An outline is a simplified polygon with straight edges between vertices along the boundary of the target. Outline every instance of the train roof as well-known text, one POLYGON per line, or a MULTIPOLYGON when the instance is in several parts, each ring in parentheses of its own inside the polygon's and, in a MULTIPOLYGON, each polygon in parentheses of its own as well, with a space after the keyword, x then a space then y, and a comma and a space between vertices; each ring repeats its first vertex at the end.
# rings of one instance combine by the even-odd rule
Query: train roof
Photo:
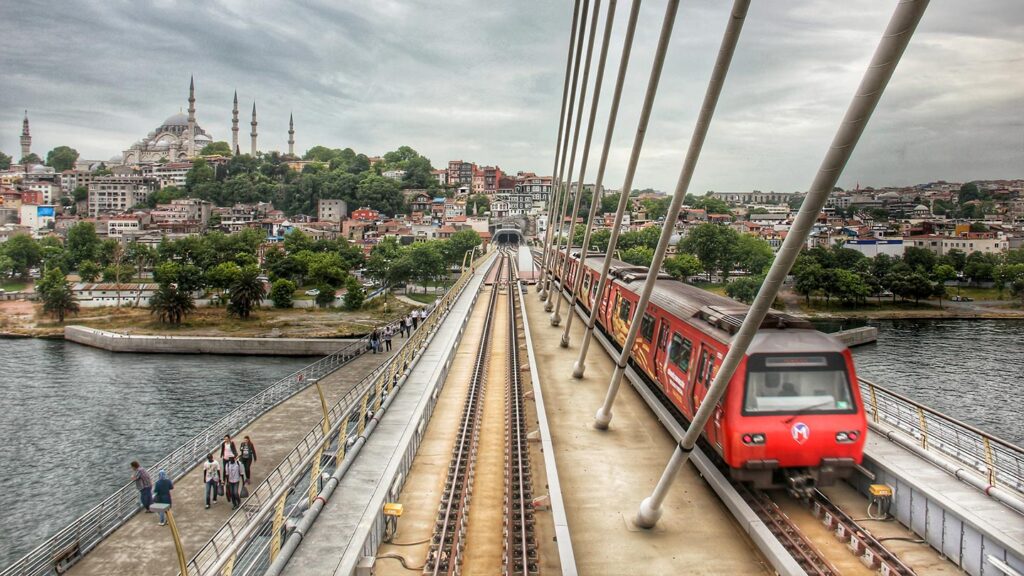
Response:
MULTIPOLYGON (((734 300, 673 279, 662 271, 651 295, 651 303, 674 316, 687 320, 696 327, 726 342, 738 332, 749 309, 747 305, 734 300)), ((613 258, 609 274, 616 282, 639 294, 649 273, 647 267, 637 266, 613 258)), ((793 329, 816 330, 809 321, 776 310, 770 310, 758 329, 793 329)), ((600 271, 605 256, 591 253, 586 258, 586 266, 600 271)))

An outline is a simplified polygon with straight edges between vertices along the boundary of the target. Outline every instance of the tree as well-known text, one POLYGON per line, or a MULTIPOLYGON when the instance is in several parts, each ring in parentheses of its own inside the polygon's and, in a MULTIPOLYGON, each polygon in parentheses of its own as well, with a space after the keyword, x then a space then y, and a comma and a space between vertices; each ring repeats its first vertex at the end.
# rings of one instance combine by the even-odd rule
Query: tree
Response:
POLYGON ((321 284, 317 286, 318 292, 315 298, 315 303, 321 307, 330 307, 334 302, 336 298, 336 288, 326 284, 321 284))
POLYGON ((30 153, 20 159, 19 164, 24 165, 40 165, 45 163, 42 160, 36 153, 30 153))
POLYGON ((490 201, 487 196, 478 194, 469 197, 467 200, 465 209, 467 214, 478 215, 482 216, 483 215, 490 210, 490 201))
POLYGON ((904 262, 913 270, 918 272, 927 273, 931 272, 935 267, 937 260, 935 253, 923 248, 909 247, 905 249, 904 258, 904 262))
POLYGON ((11 273, 24 279, 28 278, 29 269, 33 268, 41 262, 42 254, 39 244, 27 234, 16 234, 0 245, 0 249, 11 261, 11 273))
POLYGON ((120 284, 124 280, 131 279, 134 270, 133 266, 126 264, 114 265, 116 264, 110 264, 102 269, 102 279, 104 282, 120 284))
POLYGON ((296 285, 292 282, 286 279, 279 279, 273 282, 270 292, 270 297, 275 308, 293 308, 293 295, 296 289, 296 285))
MULTIPOLYGON (((758 237, 747 234, 740 234, 736 240, 735 251, 735 263, 741 268, 754 275, 759 275, 765 272, 770 266, 774 259, 774 253, 769 243, 758 237)), ((858 252, 847 249, 845 250, 859 254, 858 252)))
POLYGON ((608 213, 615 213, 617 210, 618 204, 621 197, 621 193, 611 193, 609 194, 604 194, 601 199, 601 206, 600 204, 601 213, 607 214, 608 213))
POLYGON ((151 315, 156 313, 160 322, 180 325, 185 316, 195 310, 194 300, 189 292, 178 289, 174 284, 161 284, 150 300, 151 315))
POLYGON ((623 261, 639 266, 650 267, 654 256, 654 250, 645 246, 635 246, 622 251, 621 256, 623 261))
POLYGON ((361 307, 365 299, 365 292, 363 288, 356 279, 351 277, 347 283, 347 291, 344 298, 345 307, 350 310, 356 310, 361 307))
POLYGON ((367 206, 386 214, 392 215, 401 211, 403 206, 404 200, 399 184, 391 179, 373 175, 363 179, 357 187, 356 200, 360 206, 367 206))
POLYGON ((266 295, 266 290, 263 283, 259 278, 260 272, 258 267, 254 266, 243 267, 235 282, 230 288, 231 292, 228 308, 229 314, 233 314, 247 320, 266 295))
POLYGON ((293 255, 303 251, 311 251, 313 246, 312 240, 303 232, 297 229, 293 229, 284 236, 284 246, 287 253, 293 255))
POLYGON ((733 259, 735 244, 738 239, 738 233, 727 227, 709 223, 699 225, 692 229, 686 238, 680 242, 680 246, 683 250, 696 256, 699 260, 709 279, 712 273, 720 270, 727 273, 733 259))
POLYGON ((94 262, 90 260, 85 260, 78 264, 78 273, 83 282, 95 282, 101 273, 101 268, 94 262))
POLYGON ((993 280, 993 274, 995 267, 998 263, 998 259, 993 255, 986 254, 981 252, 972 252, 966 259, 963 274, 973 282, 985 282, 993 280))
POLYGON ((211 156, 215 155, 226 156, 233 156, 233 151, 228 143, 223 141, 217 141, 206 145, 200 150, 199 155, 202 156, 211 156))
POLYGON ((201 186, 205 184, 215 183, 215 173, 213 168, 207 163, 205 159, 199 158, 194 161, 192 166, 186 174, 186 187, 189 191, 196 192, 202 197, 209 194, 202 194, 201 186))
POLYGON ((445 245, 446 258, 449 266, 456 266, 461 264, 467 252, 480 245, 482 241, 479 235, 475 230, 469 229, 463 229, 451 235, 445 245))
POLYGON ((666 259, 663 264, 665 271, 677 280, 684 281, 691 276, 698 274, 701 270, 701 265, 699 260, 693 255, 684 253, 680 253, 666 259))
POLYGON ((641 202, 643 208, 647 215, 648 219, 657 220, 664 218, 667 214, 668 209, 672 199, 669 195, 665 197, 657 199, 646 199, 641 202))
POLYGON ((824 275, 824 270, 821 265, 811 259, 804 260, 798 259, 796 264, 793 268, 793 272, 795 279, 795 283, 794 288, 796 292, 805 296, 807 304, 810 304, 812 294, 816 291, 822 288, 825 280, 824 275))
POLYGON ((1020 295, 1019 290, 1014 292, 1014 286, 1024 281, 1024 263, 1009 263, 996 266, 993 273, 995 285, 998 290, 1001 298, 1003 290, 1009 287, 1014 296, 1020 295))
POLYGON ((79 307, 70 285, 62 271, 58 268, 50 268, 46 273, 37 286, 37 290, 43 301, 43 311, 56 317, 62 324, 67 313, 77 314, 79 307))
POLYGON ((67 170, 73 169, 79 157, 78 151, 67 146, 59 146, 48 152, 47 156, 46 165, 50 166, 58 173, 67 170))
POLYGON ((99 257, 99 250, 101 241, 97 235, 93 223, 82 221, 71 226, 68 230, 65 246, 71 265, 76 266, 80 263, 87 260, 94 260, 99 257))
POLYGON ((406 250, 406 254, 409 258, 412 277, 424 286, 424 292, 426 292, 426 284, 435 279, 444 269, 444 259, 435 242, 421 242, 410 245, 406 250))
POLYGON ((760 276, 756 277, 749 277, 739 278, 727 283, 725 291, 727 296, 745 303, 752 303, 761 287, 764 277, 760 276))
POLYGON ((12 157, 0 151, 0 170, 9 170, 12 161, 12 157))
POLYGON ((223 291, 231 287, 239 278, 241 274, 241 267, 234 262, 223 262, 207 270, 205 274, 205 283, 212 288, 217 289, 223 294, 223 291))

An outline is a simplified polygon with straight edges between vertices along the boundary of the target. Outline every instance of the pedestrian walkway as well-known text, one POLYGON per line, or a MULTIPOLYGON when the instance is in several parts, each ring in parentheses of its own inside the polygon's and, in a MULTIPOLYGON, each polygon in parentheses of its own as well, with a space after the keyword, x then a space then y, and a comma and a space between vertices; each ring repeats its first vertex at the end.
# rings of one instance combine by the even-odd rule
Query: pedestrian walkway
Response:
MULTIPOLYGON (((76 576, 123 574, 172 575, 178 574, 178 565, 170 529, 158 525, 157 515, 139 512, 69 570, 69 574, 76 576)), ((246 434, 252 437, 259 458, 252 468, 252 488, 260 484, 266 476, 323 417, 316 386, 310 386, 256 420, 236 436, 236 445, 246 434)), ((172 493, 174 517, 181 535, 187 559, 192 557, 226 521, 233 510, 223 496, 209 509, 204 508, 204 488, 201 465, 178 480, 172 493)), ((368 352, 354 359, 320 381, 329 407, 394 352, 375 354, 368 352)), ((393 341, 393 351, 399 350, 406 339, 396 336, 393 341)), ((126 480, 130 474, 127 460, 124 467, 126 480)), ((158 470, 150 470, 155 479, 158 470)))

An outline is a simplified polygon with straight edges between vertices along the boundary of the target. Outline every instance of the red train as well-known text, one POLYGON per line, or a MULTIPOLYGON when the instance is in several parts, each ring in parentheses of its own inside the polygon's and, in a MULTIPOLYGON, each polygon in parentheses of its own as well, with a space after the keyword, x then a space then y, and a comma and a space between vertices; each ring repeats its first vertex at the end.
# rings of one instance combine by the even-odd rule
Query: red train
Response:
MULTIPOLYGON (((848 477, 861 462, 867 422, 849 348, 833 338, 816 330, 808 321, 773 311, 767 315, 703 433, 705 440, 727 465, 733 478, 761 488, 782 487, 800 492, 816 485, 830 485, 835 479, 848 477)), ((655 285, 633 352, 633 365, 689 420, 699 407, 748 309, 746 305, 677 281, 662 273, 655 285)), ((598 310, 597 326, 621 349, 649 269, 614 260, 609 274, 611 279, 598 310)), ((590 256, 585 259, 584 274, 576 302, 591 311, 604 256, 590 256)), ((578 252, 572 256, 566 285, 571 286, 580 269, 578 252)), ((556 270, 561 273, 564 251, 556 255, 556 270)))

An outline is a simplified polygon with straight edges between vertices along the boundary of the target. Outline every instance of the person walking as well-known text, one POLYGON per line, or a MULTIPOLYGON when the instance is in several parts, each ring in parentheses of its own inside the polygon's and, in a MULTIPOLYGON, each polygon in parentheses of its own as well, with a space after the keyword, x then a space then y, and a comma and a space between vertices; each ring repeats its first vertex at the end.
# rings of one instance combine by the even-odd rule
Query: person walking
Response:
POLYGON ((370 347, 374 354, 378 352, 380 345, 380 334, 379 330, 375 328, 371 333, 370 338, 370 347))
POLYGON ((212 502, 216 504, 218 493, 218 486, 222 480, 221 475, 221 465, 215 460, 212 452, 207 455, 207 459, 203 466, 203 476, 205 488, 205 498, 206 502, 205 507, 207 510, 211 504, 211 494, 212 496, 212 502))
POLYGON ((411 337, 413 328, 412 327, 413 323, 412 319, 412 315, 410 312, 405 318, 403 322, 406 330, 407 337, 411 337))
POLYGON ((249 436, 245 436, 243 441, 240 445, 240 460, 243 466, 245 478, 244 481, 247 484, 251 484, 251 466, 257 459, 256 451, 253 442, 249 436))
POLYGON ((224 468, 223 468, 226 472, 226 465, 229 458, 237 458, 238 454, 238 450, 230 435, 225 435, 220 448, 221 457, 224 468))
POLYGON ((152 489, 153 485, 151 477, 147 470, 139 465, 138 461, 133 461, 129 464, 133 471, 131 479, 135 482, 136 487, 139 491, 141 504, 147 513, 151 512, 150 507, 152 501, 152 489))
POLYGON ((390 352, 392 348, 393 328, 389 325, 384 328, 383 335, 383 339, 385 347, 385 351, 390 352))
POLYGON ((226 495, 232 506, 232 510, 237 509, 240 504, 240 491, 241 483, 244 478, 244 470, 240 463, 232 456, 225 465, 224 470, 224 475, 226 483, 226 495))
MULTIPOLYGON (((171 492, 173 489, 173 483, 168 476, 165 470, 161 469, 158 473, 158 479, 155 484, 153 490, 155 503, 165 504, 170 508, 172 503, 171 496, 171 492)), ((166 515, 164 510, 158 510, 159 520, 159 525, 162 526, 166 525, 166 515)))
POLYGON ((417 310, 413 310, 411 313, 412 325, 412 327, 414 331, 418 329, 419 318, 419 314, 417 310))

